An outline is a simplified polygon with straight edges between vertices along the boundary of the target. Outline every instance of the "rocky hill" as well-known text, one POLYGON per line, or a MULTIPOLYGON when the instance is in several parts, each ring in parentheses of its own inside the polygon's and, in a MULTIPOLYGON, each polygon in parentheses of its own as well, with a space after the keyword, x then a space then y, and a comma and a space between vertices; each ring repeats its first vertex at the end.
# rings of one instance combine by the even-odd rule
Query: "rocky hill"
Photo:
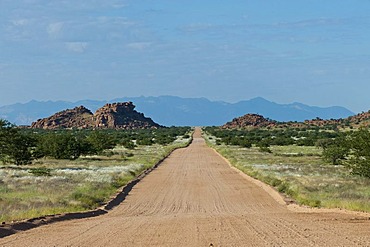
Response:
POLYGON ((263 117, 263 116, 256 114, 247 114, 241 117, 235 118, 230 122, 229 122, 222 126, 222 128, 228 128, 226 129, 233 128, 238 128, 257 127, 255 128, 262 127, 273 127, 277 125, 277 122, 263 117))
POLYGON ((363 112, 359 114, 345 118, 333 119, 325 119, 317 118, 310 120, 306 120, 302 122, 293 121, 285 122, 279 122, 265 118, 263 116, 255 114, 247 114, 241 117, 236 118, 220 127, 229 129, 234 128, 262 127, 275 127, 284 128, 288 127, 299 128, 316 127, 320 127, 336 129, 356 128, 363 127, 370 127, 370 111, 367 112, 363 112))
POLYGON ((32 123, 31 128, 49 129, 70 128, 76 128, 83 129, 87 128, 100 129, 138 129, 157 128, 161 127, 159 124, 155 123, 152 119, 145 117, 143 113, 140 113, 135 110, 135 105, 131 102, 125 102, 121 103, 117 103, 107 104, 97 110, 94 114, 89 110, 83 106, 76 107, 72 109, 68 109, 57 113, 47 118, 36 120, 38 121, 32 123))
POLYGON ((37 121, 32 123, 31 128, 47 129, 68 128, 78 127, 79 128, 86 128, 90 127, 93 123, 93 113, 89 110, 83 106, 79 106, 72 109, 68 109, 57 113, 47 118, 37 120, 37 121))
POLYGON ((151 119, 145 117, 143 113, 140 113, 134 110, 135 107, 132 102, 126 102, 124 103, 119 103, 107 104, 97 110, 94 115, 94 127, 97 128, 125 129, 136 129, 138 128, 143 129, 152 128, 156 128, 161 127, 151 119))
POLYGON ((312 120, 308 120, 304 121, 304 124, 310 126, 316 126, 320 127, 329 126, 335 126, 339 128, 344 128, 351 127, 353 128, 366 127, 370 126, 370 111, 368 112, 363 112, 359 114, 348 117, 349 118, 331 119, 327 120, 318 118, 312 120))
POLYGON ((350 125, 354 127, 357 127, 370 126, 370 111, 366 112, 363 112, 359 114, 352 116, 349 117, 344 120, 344 121, 346 125, 350 125))

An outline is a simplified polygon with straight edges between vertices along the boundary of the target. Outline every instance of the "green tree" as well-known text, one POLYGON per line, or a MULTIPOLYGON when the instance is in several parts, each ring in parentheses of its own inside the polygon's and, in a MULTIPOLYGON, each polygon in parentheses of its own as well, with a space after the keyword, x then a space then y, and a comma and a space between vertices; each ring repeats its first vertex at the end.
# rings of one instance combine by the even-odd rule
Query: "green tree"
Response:
POLYGON ((240 140, 238 145, 245 148, 251 148, 252 146, 251 140, 250 142, 248 139, 244 138, 240 140))
POLYGON ((102 131, 94 130, 87 136, 86 140, 91 146, 90 153, 97 154, 99 154, 103 152, 104 150, 113 148, 116 144, 114 140, 109 134, 102 131))
POLYGON ((9 131, 12 127, 10 123, 5 120, 0 119, 0 158, 4 163, 7 157, 8 143, 9 134, 9 131))
POLYGON ((22 165, 31 163, 33 159, 32 155, 31 150, 35 143, 35 140, 29 135, 20 132, 20 131, 16 126, 11 124, 5 120, 0 120, 0 159, 4 162, 12 162, 18 165, 22 165))
POLYGON ((362 128, 359 131, 355 132, 350 136, 350 140, 351 154, 349 159, 347 163, 348 166, 351 170, 352 174, 354 174, 370 178, 370 133, 368 129, 362 128))
POLYGON ((136 146, 135 143, 131 140, 127 138, 125 138, 121 140, 120 143, 122 145, 126 148, 129 149, 135 149, 136 146))
POLYGON ((323 149, 322 156, 325 161, 329 162, 334 165, 341 165, 346 160, 348 156, 350 151, 350 146, 349 148, 348 142, 344 137, 340 137, 327 143, 323 146, 323 149))
POLYGON ((78 158, 81 154, 82 148, 80 143, 74 135, 70 133, 66 133, 50 133, 43 136, 39 139, 38 145, 36 149, 36 153, 40 156, 48 156, 53 157, 57 159, 69 159, 73 160, 78 158))
POLYGON ((144 138, 138 138, 137 140, 137 144, 140 145, 145 145, 149 146, 154 144, 153 140, 151 139, 153 138, 142 137, 144 138))
POLYGON ((270 144, 269 140, 265 139, 263 140, 258 143, 257 142, 257 147, 259 147, 259 151, 261 152, 272 153, 271 149, 270 148, 270 144))
POLYGON ((8 153, 7 153, 11 160, 17 165, 21 165, 30 164, 34 158, 31 151, 35 144, 35 140, 31 137, 25 134, 23 134, 18 131, 16 132, 10 136, 9 140, 8 153))

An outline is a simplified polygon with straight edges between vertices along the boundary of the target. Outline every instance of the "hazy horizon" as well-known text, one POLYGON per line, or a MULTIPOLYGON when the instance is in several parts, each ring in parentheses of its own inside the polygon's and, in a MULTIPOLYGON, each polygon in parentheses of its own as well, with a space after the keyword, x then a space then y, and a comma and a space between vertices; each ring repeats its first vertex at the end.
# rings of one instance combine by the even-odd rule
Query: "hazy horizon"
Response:
POLYGON ((370 72, 370 2, 357 0, 299 1, 288 0, 283 2, 269 1, 189 1, 185 2, 162 0, 153 1, 109 0, 79 1, 5 0, 0 2, 0 29, 2 33, 0 40, 0 106, 34 101, 61 100, 73 102, 85 99, 104 100, 125 97, 173 95, 186 98, 206 98, 212 101, 223 101, 233 103, 258 97, 281 104, 297 102, 319 107, 342 106, 356 113, 370 110, 368 95, 370 72))
MULTIPOLYGON (((234 102, 222 100, 213 100, 206 97, 183 97, 175 95, 169 95, 149 96, 141 95, 139 96, 125 96, 109 99, 93 99, 89 98, 77 100, 70 100, 72 101, 64 100, 38 100, 34 99, 23 102, 18 102, 14 104, 27 104, 33 101, 42 102, 59 102, 59 101, 63 102, 76 103, 83 101, 92 101, 113 102, 119 102, 116 100, 119 100, 127 98, 126 100, 128 100, 132 98, 138 98, 142 97, 146 98, 155 97, 178 97, 184 99, 205 99, 211 102, 222 102, 232 104, 238 103, 244 101, 248 101, 261 98, 261 99, 274 103, 281 105, 286 105, 298 103, 298 104, 302 104, 313 107, 318 107, 322 108, 331 107, 343 107, 351 111, 356 114, 361 112, 356 112, 344 106, 340 105, 330 105, 326 106, 316 105, 310 105, 303 102, 293 101, 295 102, 282 103, 274 101, 271 100, 264 97, 259 96, 234 102)), ((0 107, 6 106, 8 105, 0 105, 0 107)))

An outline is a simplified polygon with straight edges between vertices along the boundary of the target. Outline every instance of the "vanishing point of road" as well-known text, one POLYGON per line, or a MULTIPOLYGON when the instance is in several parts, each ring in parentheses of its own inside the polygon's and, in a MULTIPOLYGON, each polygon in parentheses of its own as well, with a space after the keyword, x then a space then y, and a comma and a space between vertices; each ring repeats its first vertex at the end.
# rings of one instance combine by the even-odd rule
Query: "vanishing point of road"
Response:
POLYGON ((122 203, 104 215, 91 218, 64 221, 45 225, 0 239, 0 246, 105 246, 245 246, 370 246, 370 222, 369 217, 333 212, 303 212, 292 211, 284 204, 275 199, 263 189, 231 167, 222 157, 206 145, 197 127, 192 144, 188 147, 176 150, 157 168, 136 185, 122 203))

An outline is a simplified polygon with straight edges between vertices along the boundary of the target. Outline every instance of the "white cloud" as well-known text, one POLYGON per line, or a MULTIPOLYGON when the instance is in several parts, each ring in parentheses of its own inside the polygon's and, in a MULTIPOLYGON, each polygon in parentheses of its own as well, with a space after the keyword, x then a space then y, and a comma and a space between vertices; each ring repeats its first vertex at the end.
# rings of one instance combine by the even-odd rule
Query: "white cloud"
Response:
POLYGON ((143 50, 151 46, 152 43, 150 42, 133 42, 135 43, 130 43, 125 46, 129 48, 131 49, 138 50, 143 50))
POLYGON ((348 20, 336 18, 338 19, 332 18, 319 18, 315 19, 308 19, 299 21, 291 22, 281 22, 273 24, 272 25, 272 26, 284 28, 302 28, 311 27, 330 26, 338 26, 342 25, 346 22, 349 22, 347 21, 348 20))
POLYGON ((182 31, 189 32, 200 32, 210 30, 212 29, 223 28, 223 26, 217 26, 212 24, 206 23, 192 23, 194 24, 187 25, 180 28, 182 31))
POLYGON ((49 37, 53 38, 57 38, 60 34, 63 28, 64 24, 63 22, 53 22, 55 23, 50 23, 47 28, 47 32, 49 36, 49 37))
POLYGON ((25 26, 29 24, 30 24, 31 20, 29 19, 15 19, 17 20, 12 20, 11 22, 13 26, 25 26))
POLYGON ((66 42, 66 47, 69 51, 78 53, 82 53, 87 49, 88 45, 88 43, 86 42, 66 42))
POLYGON ((113 7, 118 9, 128 7, 128 4, 122 3, 113 3, 112 6, 113 7))

